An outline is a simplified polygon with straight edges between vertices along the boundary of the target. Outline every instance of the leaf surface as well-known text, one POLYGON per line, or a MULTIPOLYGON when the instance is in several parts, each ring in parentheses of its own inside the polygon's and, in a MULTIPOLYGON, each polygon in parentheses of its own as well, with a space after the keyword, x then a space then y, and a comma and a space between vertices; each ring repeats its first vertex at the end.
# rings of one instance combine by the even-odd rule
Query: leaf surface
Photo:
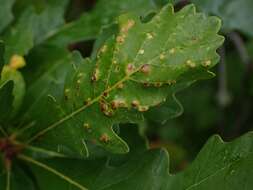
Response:
POLYGON ((41 43, 58 28, 64 24, 64 15, 65 9, 68 3, 68 0, 60 0, 54 1, 50 0, 44 5, 42 10, 39 13, 32 4, 28 2, 26 6, 23 7, 24 11, 21 12, 14 26, 5 34, 3 38, 6 44, 6 53, 5 57, 8 62, 10 57, 15 54, 22 56, 27 55, 32 48, 36 45, 41 43))
POLYGON ((11 10, 13 5, 15 1, 16 0, 1 0, 0 3, 1 4, 0 9, 0 34, 5 28, 6 27, 7 27, 13 19, 13 17, 12 10, 11 10))
MULTIPOLYGON (((176 174, 168 174, 169 165, 167 153, 163 150, 143 151, 139 150, 131 154, 125 162, 118 164, 113 163, 111 158, 109 161, 101 159, 87 161, 79 160, 59 159, 47 160, 41 161, 55 168, 59 171, 84 185, 91 190, 113 190, 121 189, 125 190, 134 189, 139 190, 146 189, 179 190, 194 189, 199 190, 203 189, 232 190, 236 190, 242 187, 246 190, 250 190, 252 186, 252 172, 253 156, 252 152, 253 148, 253 136, 251 132, 231 142, 225 144, 219 136, 214 136, 208 140, 206 144, 202 149, 192 164, 183 172, 176 174)), ((39 186, 43 189, 52 190, 56 185, 64 190, 69 188, 68 184, 59 178, 35 166, 34 165, 33 170, 36 174, 39 186), (45 183, 46 181, 51 183, 45 183)))
POLYGON ((98 35, 103 27, 109 24, 113 23, 116 17, 127 12, 135 13, 142 16, 150 12, 159 10, 158 2, 151 0, 138 0, 134 1, 130 0, 112 0, 108 1, 104 0, 99 0, 91 11, 82 15, 78 20, 68 23, 50 36, 49 43, 59 46, 66 46, 67 44, 76 42, 95 39, 98 35))
POLYGON ((36 87, 50 85, 50 89, 47 93, 47 102, 37 102, 43 109, 34 108, 27 113, 27 118, 38 124, 29 131, 36 134, 27 141, 31 142, 46 134, 39 143, 41 147, 43 142, 48 149, 52 144, 58 144, 58 151, 71 152, 74 144, 80 150, 80 144, 84 144, 84 140, 92 142, 116 153, 124 153, 128 151, 126 143, 120 139, 112 129, 113 124, 124 123, 133 123, 141 120, 145 111, 165 101, 167 97, 195 80, 207 78, 211 75, 208 69, 215 65, 219 59, 216 50, 223 42, 223 38, 217 34, 220 27, 220 21, 215 17, 206 17, 202 14, 196 13, 193 5, 188 6, 175 14, 172 5, 167 5, 150 22, 144 23, 137 17, 130 14, 124 15, 118 18, 119 31, 117 35, 110 37, 99 51, 95 60, 83 59, 74 54, 64 61, 67 66, 54 67, 50 75, 46 74, 37 81, 36 87), (47 119, 40 116, 42 110, 47 119), (46 78, 54 76, 51 81, 46 78))
POLYGON ((253 35, 253 27, 252 29, 253 23, 252 13, 253 5, 253 1, 249 0, 193 0, 192 2, 196 4, 198 6, 204 11, 211 14, 214 14, 222 18, 223 22, 223 29, 227 32, 231 31, 232 30, 238 30, 243 32, 251 36, 253 35))

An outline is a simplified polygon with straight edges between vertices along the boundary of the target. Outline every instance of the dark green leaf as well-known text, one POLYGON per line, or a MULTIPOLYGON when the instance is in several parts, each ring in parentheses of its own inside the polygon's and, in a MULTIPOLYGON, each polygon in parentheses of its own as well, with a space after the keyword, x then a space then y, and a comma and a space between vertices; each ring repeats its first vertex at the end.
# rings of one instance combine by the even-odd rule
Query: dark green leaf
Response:
POLYGON ((253 19, 252 15, 253 5, 253 1, 251 0, 193 0, 192 2, 196 4, 198 6, 204 11, 211 14, 214 14, 222 18, 223 22, 223 29, 227 32, 231 31, 232 30, 239 30, 247 34, 252 36, 253 34, 253 19))
MULTIPOLYGON (((143 189, 148 190, 154 189, 171 190, 179 190, 194 189, 199 190, 206 189, 211 190, 215 189, 220 190, 238 190, 242 187, 246 190, 252 189, 252 176, 253 174, 251 169, 253 164, 253 134, 250 133, 230 143, 224 143, 219 136, 212 137, 206 144, 190 167, 181 173, 174 175, 168 173, 169 166, 167 152, 159 150, 144 152, 140 150, 131 155, 126 162, 119 165, 113 164, 112 160, 107 161, 102 159, 86 161, 80 160, 64 159, 42 160, 42 162, 59 171, 64 175, 68 176, 91 190, 119 190, 117 189, 128 190, 132 189, 141 190, 143 189)), ((46 189, 49 190, 59 187, 63 190, 69 188, 69 184, 65 181, 43 169, 37 167, 33 167, 38 183, 42 190, 46 189)), ((72 186, 70 186, 74 189, 79 189, 72 186)))
POLYGON ((10 80, 13 81, 14 85, 13 87, 13 91, 12 93, 14 97, 13 106, 13 113, 11 114, 16 114, 20 107, 22 103, 25 92, 25 82, 21 73, 17 70, 12 68, 11 66, 7 65, 3 68, 1 75, 1 79, 0 84, 2 84, 10 80))
POLYGON ((50 36, 49 43, 59 46, 64 46, 72 42, 82 41, 86 40, 95 39, 98 35, 102 27, 112 23, 116 17, 123 13, 130 12, 140 15, 146 14, 152 11, 157 11, 159 7, 151 0, 134 0, 136 1, 130 0, 109 0, 111 1, 103 0, 99 0, 96 4, 94 8, 91 12, 83 14, 79 19, 73 22, 67 24, 58 31, 50 36))
POLYGON ((41 12, 36 12, 35 8, 30 4, 27 5, 19 18, 16 24, 9 30, 11 31, 6 32, 4 39, 6 43, 6 60, 8 61, 12 55, 16 54, 21 55, 25 55, 37 44, 41 43, 51 35, 56 29, 64 24, 64 14, 65 10, 68 0, 50 0, 45 5, 41 12))
MULTIPOLYGON (((13 167, 10 173, 10 190, 37 190, 37 189, 32 180, 32 179, 27 176, 27 172, 26 174, 22 169, 17 166, 13 166, 13 167)), ((0 189, 3 190, 8 190, 7 187, 7 173, 5 170, 1 170, 1 165, 0 168, 0 189)))
POLYGON ((8 26, 13 19, 13 15, 11 10, 13 5, 15 1, 16 0, 1 0, 0 3, 0 33, 4 30, 6 26, 8 26))

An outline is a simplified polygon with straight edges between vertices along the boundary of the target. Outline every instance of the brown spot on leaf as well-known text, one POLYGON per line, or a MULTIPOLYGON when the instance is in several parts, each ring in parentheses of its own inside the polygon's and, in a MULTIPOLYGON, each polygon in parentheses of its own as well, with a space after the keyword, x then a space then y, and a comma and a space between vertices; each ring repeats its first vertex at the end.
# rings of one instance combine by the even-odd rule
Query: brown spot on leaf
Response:
POLYGON ((131 19, 132 20, 128 20, 126 24, 122 26, 124 27, 121 28, 121 32, 126 33, 130 30, 129 29, 133 27, 135 23, 135 21, 131 19))
POLYGON ((126 74, 128 75, 134 72, 135 70, 135 66, 132 64, 128 64, 126 68, 126 74))
POLYGON ((85 122, 83 126, 86 131, 91 132, 92 130, 90 124, 86 123, 85 122))
POLYGON ((148 111, 149 107, 147 106, 139 106, 138 109, 138 111, 143 112, 148 111))
POLYGON ((124 86, 124 84, 122 82, 118 84, 117 87, 118 89, 122 89, 124 86))
POLYGON ((133 100, 131 103, 132 106, 136 108, 136 106, 137 108, 140 104, 138 100, 133 100))
POLYGON ((144 64, 143 66, 142 64, 140 71, 145 74, 149 74, 151 70, 151 69, 150 65, 146 64, 144 64))
POLYGON ((112 109, 116 109, 121 107, 125 107, 126 106, 126 102, 123 100, 113 100, 111 103, 111 105, 112 109))
POLYGON ((110 137, 105 133, 101 135, 99 139, 100 141, 104 143, 108 143, 110 141, 110 137))
POLYGON ((91 78, 91 79, 93 82, 99 80, 99 75, 100 73, 98 68, 96 68, 91 78))

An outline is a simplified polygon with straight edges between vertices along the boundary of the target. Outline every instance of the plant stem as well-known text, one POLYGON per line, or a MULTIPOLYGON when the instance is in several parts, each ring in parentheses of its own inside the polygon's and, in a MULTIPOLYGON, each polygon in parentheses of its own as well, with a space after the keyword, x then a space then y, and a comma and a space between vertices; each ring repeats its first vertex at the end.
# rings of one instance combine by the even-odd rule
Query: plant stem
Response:
POLYGON ((224 47, 221 47, 219 50, 220 57, 220 62, 218 70, 219 74, 218 79, 219 80, 218 87, 218 99, 220 107, 225 108, 228 104, 230 100, 229 95, 229 93, 227 87, 227 77, 226 60, 226 52, 224 47))
POLYGON ((232 32, 228 34, 228 36, 233 43, 241 59, 241 60, 245 67, 245 72, 244 76, 242 80, 241 91, 240 90, 239 100, 244 100, 242 101, 244 102, 240 103, 240 107, 238 110, 238 117, 236 121, 235 122, 235 126, 231 132, 231 137, 236 137, 243 127, 245 123, 250 116, 250 111, 252 107, 250 103, 251 101, 251 97, 248 91, 250 87, 250 83, 252 75, 253 67, 253 63, 243 40, 240 35, 236 32, 232 32))
POLYGON ((243 40, 240 35, 236 32, 232 32, 228 34, 228 36, 234 44, 236 49, 237 49, 237 50, 242 61, 247 68, 251 63, 251 59, 246 48, 243 40))
POLYGON ((10 190, 10 183, 11 179, 10 181, 11 177, 11 168, 7 168, 7 172, 6 181, 6 190, 10 190))
POLYGON ((218 127, 218 131, 223 137, 224 133, 224 126, 226 125, 225 118, 225 109, 228 104, 229 104, 230 100, 229 93, 227 87, 227 79, 226 60, 226 54, 225 47, 223 46, 218 50, 220 57, 220 61, 218 69, 218 92, 217 96, 220 110, 221 114, 220 115, 220 121, 218 127))

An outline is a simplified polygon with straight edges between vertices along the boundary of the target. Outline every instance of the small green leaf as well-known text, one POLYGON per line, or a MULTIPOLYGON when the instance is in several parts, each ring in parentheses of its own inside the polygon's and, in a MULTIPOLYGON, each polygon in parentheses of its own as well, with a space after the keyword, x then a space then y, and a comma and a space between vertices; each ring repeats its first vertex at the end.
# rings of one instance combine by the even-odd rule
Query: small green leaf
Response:
POLYGON ((8 65, 6 65, 5 67, 4 65, 3 71, 2 69, 0 84, 2 84, 8 81, 13 81, 13 90, 12 95, 14 96, 14 100, 12 105, 13 107, 13 111, 12 115, 14 116, 16 114, 22 103, 25 92, 25 82, 21 73, 17 70, 8 65))

